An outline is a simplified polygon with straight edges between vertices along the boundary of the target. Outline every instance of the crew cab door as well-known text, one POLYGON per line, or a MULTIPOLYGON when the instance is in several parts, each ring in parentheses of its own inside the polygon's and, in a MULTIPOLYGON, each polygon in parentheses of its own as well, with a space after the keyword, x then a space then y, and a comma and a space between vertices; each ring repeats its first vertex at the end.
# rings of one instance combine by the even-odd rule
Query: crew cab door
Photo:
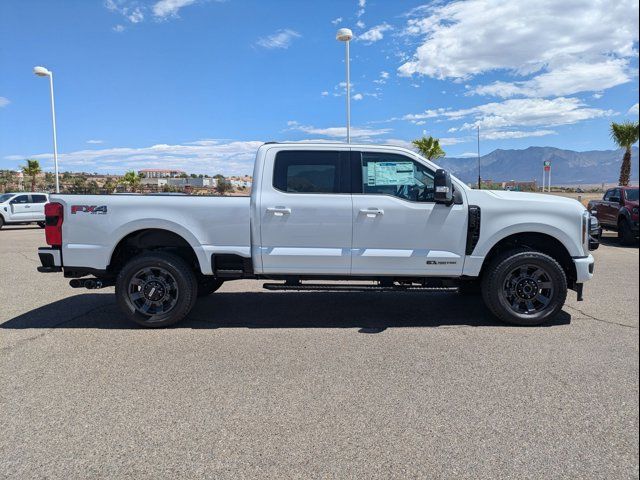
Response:
POLYGON ((409 157, 395 153, 353 151, 352 156, 352 173, 354 178, 352 271, 352 275, 406 275, 429 276, 460 276, 462 272, 465 252, 468 208, 466 204, 445 206, 434 202, 434 171, 427 166, 409 157))
POLYGON ((31 212, 33 216, 33 220, 38 221, 45 221, 44 206, 48 201, 48 197, 43 194, 31 194, 31 212))
POLYGON ((260 218, 260 254, 263 274, 323 274, 348 275, 350 270, 352 233, 352 204, 349 189, 349 148, 333 150, 296 150, 288 149, 269 151, 266 155, 258 207, 260 218))
POLYGON ((11 215, 9 220, 13 222, 25 222, 34 220, 35 216, 34 216, 31 202, 29 194, 22 194, 13 198, 10 202, 10 211, 11 215))

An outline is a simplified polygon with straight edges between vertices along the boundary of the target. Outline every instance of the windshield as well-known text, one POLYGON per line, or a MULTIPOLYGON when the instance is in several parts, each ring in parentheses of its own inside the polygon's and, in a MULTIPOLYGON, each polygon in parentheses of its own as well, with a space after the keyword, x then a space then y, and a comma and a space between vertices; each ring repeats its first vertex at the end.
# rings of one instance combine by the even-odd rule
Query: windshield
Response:
MULTIPOLYGON (((13 194, 3 194, 1 195, 0 196, 0 203, 3 203, 10 199, 15 195, 13 194)), ((637 195, 636 196, 637 198, 637 195)))
POLYGON ((628 189, 630 190, 626 190, 626 194, 627 200, 633 202, 637 202, 639 198, 639 189, 628 189))

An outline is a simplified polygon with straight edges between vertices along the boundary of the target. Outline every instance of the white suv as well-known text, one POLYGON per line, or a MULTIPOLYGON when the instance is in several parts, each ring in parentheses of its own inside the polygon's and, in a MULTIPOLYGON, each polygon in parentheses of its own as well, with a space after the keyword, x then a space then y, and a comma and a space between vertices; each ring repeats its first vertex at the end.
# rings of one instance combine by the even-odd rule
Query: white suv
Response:
POLYGON ((48 194, 44 193, 26 192, 10 193, 0 194, 0 229, 6 224, 16 224, 37 223, 41 228, 45 228, 45 222, 44 205, 49 201, 48 194))

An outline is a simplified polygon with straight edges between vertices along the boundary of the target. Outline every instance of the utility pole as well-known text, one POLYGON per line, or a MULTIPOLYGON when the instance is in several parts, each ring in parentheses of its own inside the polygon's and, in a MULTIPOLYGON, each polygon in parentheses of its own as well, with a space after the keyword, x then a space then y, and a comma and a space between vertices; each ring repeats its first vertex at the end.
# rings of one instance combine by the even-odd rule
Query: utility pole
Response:
POLYGON ((480 152, 480 128, 478 124, 477 127, 477 147, 478 167, 478 189, 481 189, 481 173, 480 152))

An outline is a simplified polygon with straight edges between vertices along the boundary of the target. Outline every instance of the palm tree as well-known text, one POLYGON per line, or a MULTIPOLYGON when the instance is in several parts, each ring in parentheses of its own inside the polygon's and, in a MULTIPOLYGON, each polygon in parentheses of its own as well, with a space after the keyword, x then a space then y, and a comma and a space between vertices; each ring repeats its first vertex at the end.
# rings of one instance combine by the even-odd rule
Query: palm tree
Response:
POLYGON ((440 147, 439 140, 431 136, 427 137, 423 136, 423 138, 412 141, 412 143, 421 154, 429 160, 436 160, 445 156, 446 154, 444 150, 440 147))
POLYGON ((40 166, 38 160, 26 159, 27 164, 21 168, 24 175, 31 177, 31 192, 35 191, 36 179, 37 175, 41 173, 42 171, 40 166))
POLYGON ((222 179, 217 179, 217 184, 215 188, 218 193, 223 196, 227 193, 232 191, 233 187, 231 183, 223 177, 222 179))
POLYGON ((622 186, 626 186, 629 184, 631 171, 631 146, 638 141, 640 131, 638 122, 633 122, 627 121, 619 124, 612 121, 610 129, 611 136, 613 140, 620 148, 624 148, 625 151, 620 171, 619 184, 622 186))
POLYGON ((131 191, 135 192, 140 183, 141 179, 140 175, 139 175, 134 171, 127 171, 124 176, 123 178, 123 182, 130 187, 131 191))

